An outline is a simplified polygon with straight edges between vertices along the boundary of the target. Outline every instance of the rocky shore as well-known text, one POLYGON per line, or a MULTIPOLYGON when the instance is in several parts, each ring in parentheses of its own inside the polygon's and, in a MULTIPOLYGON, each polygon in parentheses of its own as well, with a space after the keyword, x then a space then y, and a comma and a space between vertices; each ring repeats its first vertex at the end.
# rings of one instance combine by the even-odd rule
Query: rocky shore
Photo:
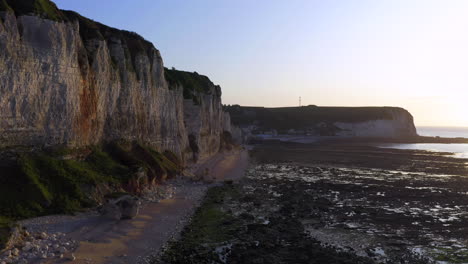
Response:
POLYGON ((466 229, 468 202, 466 195, 466 177, 468 160, 452 158, 445 155, 420 151, 384 150, 365 146, 323 146, 288 144, 258 145, 251 153, 253 162, 244 180, 236 184, 229 184, 211 189, 202 206, 196 213, 191 223, 184 230, 181 239, 174 241, 160 258, 155 259, 153 263, 409 263, 464 263, 468 262, 467 227, 466 229))
POLYGON ((72 252, 77 246, 77 242, 66 237, 65 233, 57 233, 35 232, 31 233, 24 230, 18 231, 17 235, 21 237, 19 242, 15 244, 15 248, 5 251, 1 256, 0 263, 5 264, 11 263, 26 264, 30 263, 39 259, 44 260, 56 258, 58 259, 72 261, 76 259, 76 258, 72 252))

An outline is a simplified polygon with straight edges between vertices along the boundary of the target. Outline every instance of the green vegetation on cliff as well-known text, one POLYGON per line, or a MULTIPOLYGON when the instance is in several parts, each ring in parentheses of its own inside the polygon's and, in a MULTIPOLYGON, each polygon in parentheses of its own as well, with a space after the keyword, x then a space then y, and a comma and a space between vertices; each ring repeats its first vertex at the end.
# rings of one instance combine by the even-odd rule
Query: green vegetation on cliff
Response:
POLYGON ((213 89, 217 96, 221 96, 221 92, 219 86, 214 85, 214 84, 207 76, 201 75, 196 72, 192 72, 180 71, 175 69, 171 69, 165 68, 165 78, 171 88, 179 86, 183 86, 183 94, 185 99, 192 99, 196 100, 197 94, 210 94, 213 89))
MULTIPOLYGON (((94 53, 96 52, 96 44, 86 45, 88 41, 105 41, 109 47, 118 44, 123 48, 123 57, 116 57, 119 52, 115 53, 111 52, 112 65, 117 69, 130 71, 135 73, 137 78, 141 80, 141 73, 137 71, 137 55, 142 55, 148 58, 152 67, 153 60, 158 56, 158 52, 152 43, 146 40, 141 36, 134 32, 113 28, 87 18, 73 11, 60 10, 51 0, 0 0, 0 11, 10 11, 14 12, 16 16, 29 15, 34 15, 55 21, 74 22, 78 22, 80 35, 85 45, 83 49, 79 51, 78 61, 83 74, 88 72, 89 66, 93 64, 94 53)), ((207 76, 196 73, 174 70, 166 69, 164 71, 165 77, 169 84, 170 88, 182 86, 185 99, 193 99, 197 105, 200 101, 199 94, 209 94, 214 92, 217 96, 221 96, 221 90, 219 86, 214 85, 207 76)))
POLYGON ((267 108, 261 107, 246 107, 235 105, 223 107, 225 111, 229 112, 233 124, 240 126, 250 125, 255 124, 265 129, 287 130, 288 129, 304 129, 322 123, 331 124, 335 122, 355 123, 376 120, 391 120, 395 117, 391 112, 399 111, 406 114, 410 117, 411 115, 405 109, 394 107, 320 107, 313 105, 298 107, 267 108))
POLYGON ((96 205, 109 195, 120 193, 127 193, 138 195, 143 189, 151 184, 157 184, 169 177, 175 177, 182 169, 182 162, 175 154, 169 151, 159 152, 147 146, 134 142, 119 141, 99 146, 77 149, 57 148, 45 150, 38 152, 24 152, 13 158, 0 160, 0 251, 7 241, 13 221, 21 219, 44 215, 65 213, 70 214, 96 205))
POLYGON ((0 0, 0 11, 13 11, 16 16, 25 15, 36 15, 48 19, 56 21, 60 21, 67 20, 64 14, 57 7, 54 3, 48 0, 0 0))
MULTIPOLYGON (((113 44, 120 41, 124 49, 125 61, 126 69, 135 72, 136 66, 136 58, 138 54, 143 54, 153 60, 155 48, 153 44, 136 33, 118 29, 107 26, 100 23, 84 17, 73 11, 60 10, 51 0, 0 0, 0 11, 5 11, 14 12, 16 16, 29 15, 34 15, 43 18, 55 21, 78 22, 80 26, 80 34, 84 42, 92 40, 104 40, 109 44, 113 44)), ((89 59, 93 57, 80 54, 80 66, 84 67, 85 57, 89 59)), ((85 45, 87 49, 87 53, 90 54, 95 51, 91 50, 94 45, 89 46, 85 45)), ((111 58, 116 62, 118 58, 111 58)), ((92 64, 91 60, 88 64, 92 64)))
POLYGON ((4 11, 13 12, 13 10, 8 4, 7 0, 0 0, 0 12, 6 12, 4 11))
POLYGON ((150 181, 159 182, 168 177, 174 177, 181 169, 180 160, 174 160, 175 155, 169 152, 162 154, 148 147, 135 143, 113 143, 104 146, 68 151, 45 151, 38 153, 27 153, 21 154, 13 161, 0 164, 1 173, 0 178, 0 215, 13 219, 18 219, 56 213, 72 213, 83 208, 92 206, 107 193, 99 192, 97 187, 102 186, 109 191, 117 191, 122 190, 134 193, 138 191, 129 185, 137 172, 143 170, 150 181))

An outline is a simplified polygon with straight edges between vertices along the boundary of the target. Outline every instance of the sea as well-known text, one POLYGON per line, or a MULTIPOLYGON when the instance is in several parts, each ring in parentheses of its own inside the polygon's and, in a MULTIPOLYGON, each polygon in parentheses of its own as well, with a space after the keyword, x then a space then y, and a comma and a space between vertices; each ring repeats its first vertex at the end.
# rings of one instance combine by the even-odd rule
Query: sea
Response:
MULTIPOLYGON (((379 147, 388 148, 404 149, 417 150, 423 150, 437 152, 446 152, 453 153, 453 156, 459 158, 468 158, 468 144, 386 144, 379 147)), ((468 138, 468 127, 417 127, 418 134, 421 136, 439 137, 454 138, 468 138)))

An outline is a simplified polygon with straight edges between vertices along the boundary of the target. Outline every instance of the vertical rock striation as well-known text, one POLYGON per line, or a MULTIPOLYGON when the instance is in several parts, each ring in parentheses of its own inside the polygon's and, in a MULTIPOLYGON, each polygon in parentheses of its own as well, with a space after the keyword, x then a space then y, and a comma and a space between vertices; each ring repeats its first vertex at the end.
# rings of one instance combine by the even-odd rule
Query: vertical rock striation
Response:
POLYGON ((174 85, 169 85, 166 80, 162 57, 156 48, 137 34, 108 27, 83 17, 76 13, 57 9, 55 5, 47 0, 3 0, 0 5, 0 147, 65 145, 72 147, 79 147, 117 139, 138 140, 161 150, 170 150, 181 156, 187 156, 191 152, 189 136, 194 137, 199 157, 210 156, 218 151, 220 136, 224 128, 220 88, 209 81, 201 84, 207 86, 197 90, 189 84, 179 85, 177 79, 171 80, 174 85))

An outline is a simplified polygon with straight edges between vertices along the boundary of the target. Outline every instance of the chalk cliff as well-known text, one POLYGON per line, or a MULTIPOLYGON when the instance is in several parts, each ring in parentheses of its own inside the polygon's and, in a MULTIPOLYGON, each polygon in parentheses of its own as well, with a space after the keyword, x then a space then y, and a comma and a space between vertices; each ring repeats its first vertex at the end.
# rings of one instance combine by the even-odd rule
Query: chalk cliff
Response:
POLYGON ((311 105, 302 107, 269 108, 257 107, 228 106, 224 109, 231 114, 232 122, 236 125, 241 127, 246 133, 274 135, 290 135, 327 136, 360 137, 403 138, 418 136, 417 134, 412 115, 407 110, 396 107, 319 107, 311 105))
POLYGON ((193 73, 184 73, 192 76, 197 85, 207 85, 201 89, 193 88, 194 83, 186 83, 174 78, 168 84, 161 54, 151 43, 134 33, 108 27, 72 12, 60 10, 49 0, 1 0, 0 7, 0 147, 25 146, 44 146, 63 145, 71 147, 79 147, 117 139, 138 140, 161 150, 170 150, 182 157, 191 157, 194 150, 199 157, 207 157, 218 151, 220 144, 220 136, 228 125, 223 123, 225 114, 222 109, 220 88, 210 82, 196 82, 200 78, 206 81, 204 76, 193 73), (194 139, 189 143, 189 137, 194 139))

